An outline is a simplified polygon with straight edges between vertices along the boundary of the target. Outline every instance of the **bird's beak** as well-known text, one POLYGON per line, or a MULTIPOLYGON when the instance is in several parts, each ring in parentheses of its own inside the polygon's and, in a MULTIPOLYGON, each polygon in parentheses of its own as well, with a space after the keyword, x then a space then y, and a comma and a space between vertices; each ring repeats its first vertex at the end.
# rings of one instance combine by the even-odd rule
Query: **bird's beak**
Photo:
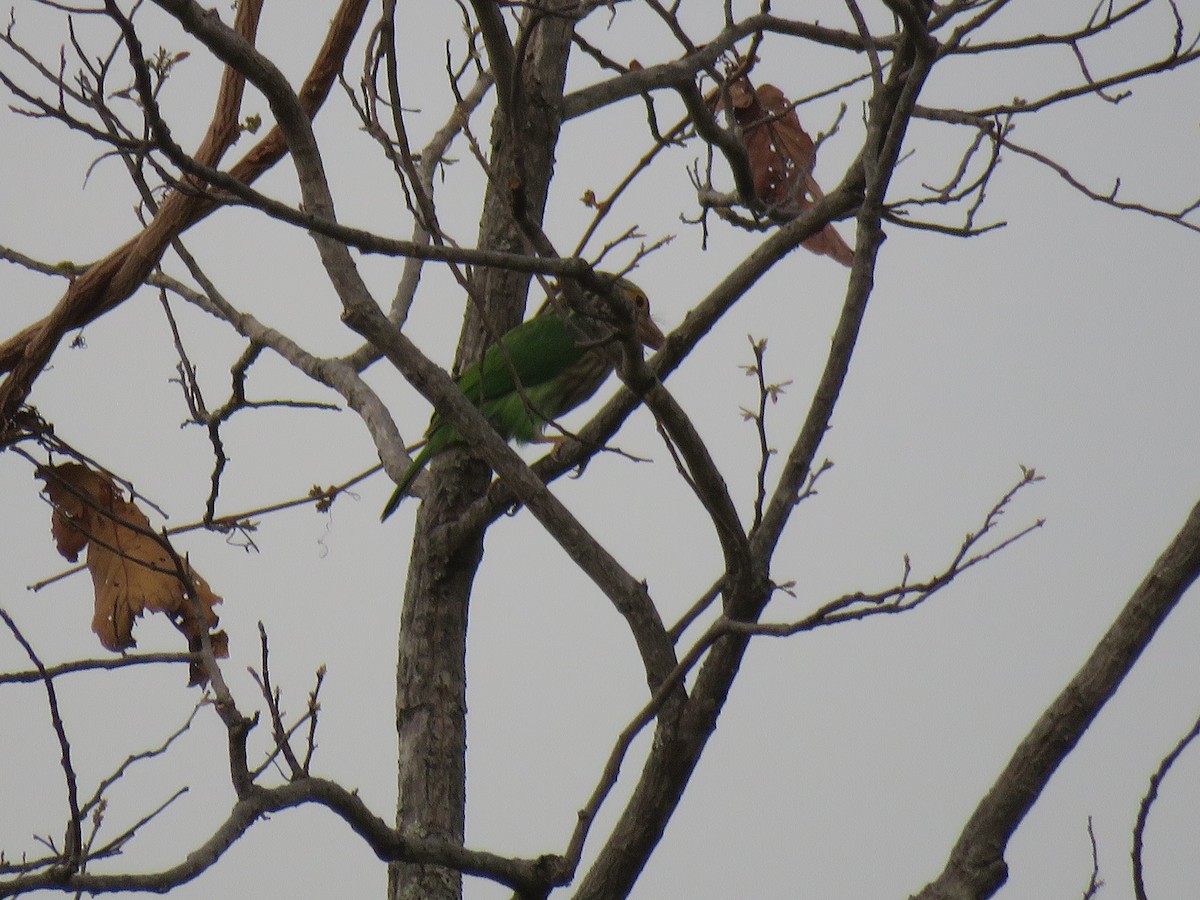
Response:
POLYGON ((654 350, 660 349, 665 342, 665 336, 656 324, 646 314, 637 317, 636 328, 637 337, 642 344, 654 350))

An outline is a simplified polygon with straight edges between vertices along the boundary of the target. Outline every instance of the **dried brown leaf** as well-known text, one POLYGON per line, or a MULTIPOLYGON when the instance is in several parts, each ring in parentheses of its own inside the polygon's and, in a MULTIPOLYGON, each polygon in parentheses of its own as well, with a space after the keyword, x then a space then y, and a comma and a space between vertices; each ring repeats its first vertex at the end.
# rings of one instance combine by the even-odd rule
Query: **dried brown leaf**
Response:
MULTIPOLYGON (((729 83, 727 90, 731 115, 740 126, 757 197, 778 212, 796 216, 824 194, 811 175, 816 145, 802 127, 792 104, 778 87, 767 83, 755 89, 744 75, 729 83)), ((830 223, 820 232, 804 242, 805 248, 820 255, 827 255, 846 266, 852 265, 853 252, 830 223)))
MULTIPOLYGON (((146 611, 164 613, 187 638, 190 651, 200 650, 202 633, 208 632, 214 653, 219 657, 227 656, 227 635, 215 630, 219 620, 213 608, 222 600, 187 562, 182 578, 175 560, 153 533, 146 515, 118 489, 110 476, 76 462, 43 468, 38 475, 45 481, 47 493, 55 509, 52 519, 52 532, 60 553, 73 562, 86 545, 86 564, 93 578, 95 612, 92 627, 106 649, 121 650, 136 646, 132 633, 134 621, 146 611), (188 591, 193 586, 200 608, 188 591)), ((192 683, 205 681, 203 673, 193 666, 192 683)))

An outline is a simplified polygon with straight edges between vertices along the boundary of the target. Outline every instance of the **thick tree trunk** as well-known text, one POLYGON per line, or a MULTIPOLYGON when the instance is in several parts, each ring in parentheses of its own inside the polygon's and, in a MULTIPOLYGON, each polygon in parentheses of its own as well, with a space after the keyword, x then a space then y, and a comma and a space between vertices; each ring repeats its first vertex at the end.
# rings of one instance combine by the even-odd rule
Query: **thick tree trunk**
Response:
MULTIPOLYGON (((396 717, 399 740, 397 825, 406 832, 461 843, 464 839, 466 714, 465 649, 470 591, 483 551, 483 533, 474 533, 450 545, 441 526, 456 521, 462 510, 485 490, 491 473, 464 451, 449 451, 430 466, 430 490, 418 514, 400 626, 396 717)), ((497 92, 502 102, 493 119, 490 167, 492 174, 480 226, 480 248, 523 252, 527 245, 511 213, 514 186, 521 192, 524 216, 541 224, 561 120, 559 112, 573 23, 569 17, 524 16, 520 29, 533 29, 528 41, 515 42, 525 48, 514 101, 507 87, 497 92)), ((529 278, 504 271, 477 271, 472 285, 484 308, 468 307, 459 348, 459 365, 478 356, 489 342, 488 333, 502 333, 521 319, 529 278)), ((462 895, 461 875, 438 867, 393 865, 389 872, 389 899, 451 900, 462 895)), ((495 59, 498 49, 489 41, 489 51, 495 59)))

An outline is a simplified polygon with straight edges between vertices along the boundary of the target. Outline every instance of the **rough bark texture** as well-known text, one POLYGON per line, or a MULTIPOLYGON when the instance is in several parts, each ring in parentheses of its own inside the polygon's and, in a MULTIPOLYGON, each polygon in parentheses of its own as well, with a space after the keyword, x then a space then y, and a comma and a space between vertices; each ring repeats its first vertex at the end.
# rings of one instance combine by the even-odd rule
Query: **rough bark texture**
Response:
MULTIPOLYGON (((461 843, 464 838, 466 714, 465 648, 470 590, 483 552, 483 532, 474 532, 451 547, 439 533, 487 488, 489 470, 462 450, 443 453, 430 469, 430 491, 419 511, 400 627, 397 696, 397 725, 400 747, 397 825, 408 834, 433 836, 461 843)), ((525 251, 526 245, 512 212, 514 186, 520 191, 525 216, 541 224, 561 121, 560 106, 573 22, 568 18, 524 16, 520 30, 533 29, 527 41, 517 39, 526 52, 518 63, 520 84, 513 106, 498 108, 492 124, 491 179, 481 220, 479 247, 492 250, 525 251)), ((473 287, 484 308, 469 308, 459 347, 459 365, 478 356, 488 346, 490 333, 501 334, 522 318, 529 276, 495 270, 476 270, 473 287)), ((395 900, 447 900, 461 896, 461 875, 437 867, 392 865, 389 875, 389 897, 395 900)))

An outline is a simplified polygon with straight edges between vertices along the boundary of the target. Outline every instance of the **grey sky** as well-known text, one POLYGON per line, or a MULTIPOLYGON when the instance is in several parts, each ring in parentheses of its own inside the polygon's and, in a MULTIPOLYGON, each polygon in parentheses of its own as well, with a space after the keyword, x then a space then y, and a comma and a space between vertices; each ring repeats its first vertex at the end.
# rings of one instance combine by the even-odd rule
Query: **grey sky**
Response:
MULTIPOLYGON (((1007 220, 1007 228, 968 240, 891 228, 852 372, 820 456, 835 462, 793 520, 772 576, 797 588, 773 602, 767 619, 784 622, 837 595, 895 584, 908 552, 917 578, 939 571, 1027 464, 1045 476, 1004 514, 1000 535, 1044 517, 1047 524, 916 611, 756 645, 679 812, 634 892, 634 897, 903 898, 937 874, 965 819, 1037 716, 1080 664, 1200 495, 1197 235, 1169 223, 1088 203, 1048 170, 1009 156, 992 186, 980 223, 1007 220)), ((524 856, 561 851, 618 731, 644 702, 644 679, 624 622, 526 512, 493 528, 473 600, 469 656, 469 845, 524 856)), ((395 630, 416 502, 381 527, 376 518, 393 485, 378 474, 323 516, 306 509, 264 517, 252 552, 199 533, 178 542, 225 601, 220 614, 232 641, 226 675, 243 709, 254 709, 258 620, 270 631, 273 674, 291 712, 301 711, 316 666, 327 665, 315 769, 356 788, 381 817, 393 818, 395 630)), ((1054 780, 1010 846, 1007 898, 1079 897, 1092 870, 1086 818, 1093 817, 1106 899, 1132 897, 1127 874, 1131 826, 1151 772, 1197 716, 1199 612, 1193 590, 1054 780)), ((174 378, 175 355, 157 296, 146 290, 84 331, 85 349, 61 346, 30 399, 64 437, 134 483, 181 522, 198 518, 208 487, 211 453, 201 429, 176 427, 187 414, 174 378)), ((745 516, 753 499, 756 439, 738 408, 755 402, 747 335, 768 338, 767 377, 793 383, 769 412, 769 433, 784 446, 804 415, 840 305, 847 273, 832 261, 797 251, 755 288, 667 384, 709 441, 745 516)), ((674 621, 717 574, 712 533, 643 410, 618 434, 617 445, 651 465, 606 454, 553 490, 649 588, 666 621, 674 621)), ((1171 208, 1200 197, 1196 166, 1200 69, 1144 81, 1117 107, 1091 96, 1020 122, 1016 140, 1043 150, 1097 189, 1171 208)), ((56 125, 3 113, 0 243, 41 259, 89 262, 137 231, 126 175, 114 159, 83 175, 97 149, 56 125)), ((308 238, 247 211, 223 211, 184 239, 231 301, 324 355, 355 347, 308 238)), ((385 869, 332 815, 309 808, 261 822, 222 862, 177 896, 381 896, 385 869)), ((378 460, 354 413, 242 412, 223 432, 229 457, 221 513, 285 499, 347 478, 378 460)), ((89 578, 81 573, 34 595, 24 587, 62 570, 28 463, 0 455, 0 599, 47 661, 95 655, 89 578)), ((697 209, 685 170, 700 151, 692 145, 657 164, 653 192, 635 192, 591 250, 634 223, 650 238, 678 235, 635 273, 664 329, 672 328, 754 241, 715 222, 708 252, 678 215, 697 209)), ((116 862, 141 871, 177 862, 223 818, 232 803, 217 718, 206 709, 173 753, 131 776, 114 794, 108 829, 130 822, 185 783, 193 788, 116 862)), ((129 754, 158 741, 184 721, 197 697, 179 669, 65 678, 59 686, 85 795, 129 754)), ((65 805, 56 747, 39 689, 6 687, 0 699, 0 729, 0 848, 38 852, 30 834, 61 836, 65 805)), ((605 192, 645 150, 645 108, 638 101, 566 127, 547 223, 560 251, 571 250, 591 212, 576 200, 588 187, 605 192)), ((405 238, 410 226, 389 167, 335 94, 317 128, 342 221, 405 238)), ((1188 897, 1200 880, 1199 759, 1194 751, 1169 776, 1149 829, 1149 884, 1159 897, 1188 897)), ((411 15, 431 24, 402 38, 419 146, 444 119, 443 40, 458 41, 456 11, 422 2, 411 15)), ((1075 74, 1061 50, 974 72, 948 69, 928 87, 929 103, 1003 101, 1075 74)), ((211 405, 223 403, 242 342, 212 318, 172 300, 211 405)), ((446 273, 428 267, 408 331, 434 359, 450 362, 463 302, 446 273)), ((195 51, 169 83, 163 100, 182 145, 194 147, 211 105, 214 69, 195 51)), ((0 330, 5 336, 49 311, 64 285, 0 264, 0 330)), ((800 97, 860 65, 835 53, 776 58, 768 41, 758 77, 800 97)), ((948 176, 964 137, 929 125, 913 130, 896 189, 948 176)), ((301 18, 268 3, 263 45, 298 79, 327 16, 301 18)), ((472 243, 481 178, 463 144, 438 198, 451 232, 472 243)), ((429 408, 382 364, 370 373, 407 439, 421 436, 429 408)), ((1052 11, 1021 3, 994 24, 998 36, 1079 24, 1089 4, 1069 2, 1052 11)), ((817 180, 835 183, 860 141, 860 93, 849 92, 842 130, 822 147, 817 180)), ((335 400, 275 359, 263 358, 250 381, 255 396, 335 400)), ((54 58, 63 35, 55 16, 21 2, 16 32, 54 58)), ((1164 13, 1112 52, 1154 58, 1167 50, 1173 25, 1164 13)), ((401 263, 367 257, 362 272, 387 304, 401 263)), ((151 617, 137 629, 140 649, 179 649, 175 630, 151 617)), ((650 26, 624 54, 648 64, 674 51, 650 26)), ((273 196, 295 200, 294 173, 286 161, 259 185, 273 196)), ((840 97, 799 110, 812 134, 834 122, 840 97)), ((0 637, 0 670, 26 667, 19 646, 0 637)), ((817 19, 849 28, 844 4, 827 2, 817 19)), ((611 40, 636 11, 622 8, 611 34, 589 22, 597 40, 611 40)), ((509 893, 468 879, 472 900, 509 893)), ((621 797, 613 797, 595 831, 598 844, 621 797)), ((636 753, 625 765, 626 789, 641 766, 636 753)), ((665 97, 660 121, 673 123, 679 110, 665 97)), ((168 47, 197 48, 166 29, 168 47)), ((1095 59, 1098 73, 1128 61, 1095 59)), ((255 94, 244 112, 268 113, 255 94)))

